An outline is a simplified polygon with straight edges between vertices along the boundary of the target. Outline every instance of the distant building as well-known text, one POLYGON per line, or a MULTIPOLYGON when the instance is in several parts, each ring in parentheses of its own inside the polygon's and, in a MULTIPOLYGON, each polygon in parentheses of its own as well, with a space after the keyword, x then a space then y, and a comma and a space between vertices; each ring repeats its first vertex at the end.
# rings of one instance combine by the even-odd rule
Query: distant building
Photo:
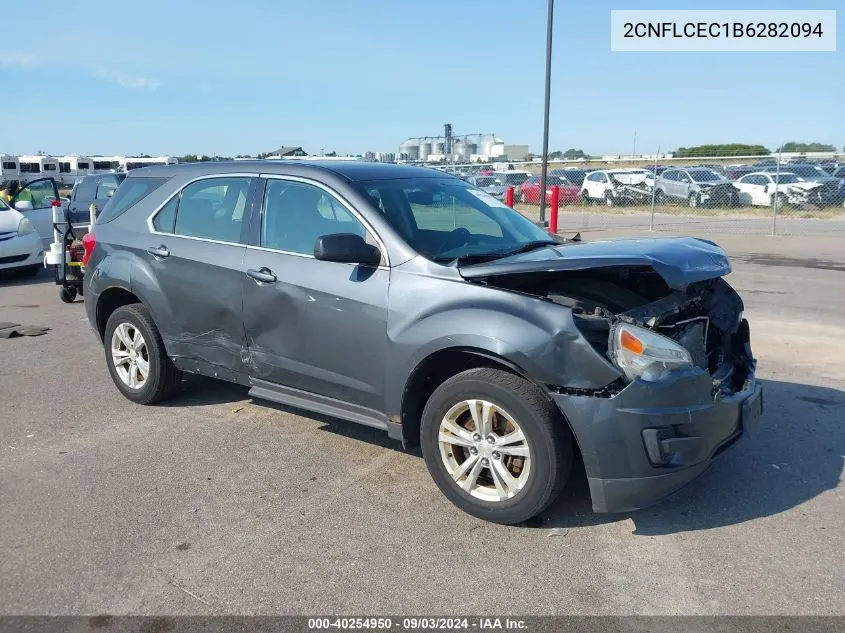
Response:
POLYGON ((271 152, 269 158, 303 157, 308 155, 301 147, 283 146, 271 152))
POLYGON ((503 154, 511 161, 522 161, 526 159, 529 153, 529 149, 528 145, 509 145, 505 144, 503 147, 503 154))

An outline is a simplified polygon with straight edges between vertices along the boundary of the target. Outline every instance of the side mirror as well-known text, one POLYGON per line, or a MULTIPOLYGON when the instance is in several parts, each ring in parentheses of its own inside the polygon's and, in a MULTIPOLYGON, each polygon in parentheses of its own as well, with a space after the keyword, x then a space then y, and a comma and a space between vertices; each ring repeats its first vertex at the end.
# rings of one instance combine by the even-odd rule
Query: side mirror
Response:
POLYGON ((322 236, 315 242, 314 256, 317 260, 357 264, 365 266, 378 266, 381 260, 381 254, 378 248, 365 242, 360 235, 349 233, 341 233, 322 236))
POLYGON ((28 200, 21 201, 17 201, 14 205, 15 209, 22 212, 27 211, 32 211, 34 208, 32 202, 28 200))

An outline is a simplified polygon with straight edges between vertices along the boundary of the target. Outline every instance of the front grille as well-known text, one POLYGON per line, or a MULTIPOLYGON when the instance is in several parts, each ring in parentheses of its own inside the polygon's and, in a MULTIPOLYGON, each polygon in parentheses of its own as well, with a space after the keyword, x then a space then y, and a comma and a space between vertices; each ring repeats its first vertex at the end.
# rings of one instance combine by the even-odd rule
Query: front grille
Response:
POLYGON ((0 241, 4 241, 12 238, 16 236, 18 234, 15 232, 9 232, 5 233, 0 233, 0 241))
POLYGON ((24 255, 20 255, 4 257, 0 257, 0 264, 9 264, 24 261, 30 256, 24 253, 24 255))

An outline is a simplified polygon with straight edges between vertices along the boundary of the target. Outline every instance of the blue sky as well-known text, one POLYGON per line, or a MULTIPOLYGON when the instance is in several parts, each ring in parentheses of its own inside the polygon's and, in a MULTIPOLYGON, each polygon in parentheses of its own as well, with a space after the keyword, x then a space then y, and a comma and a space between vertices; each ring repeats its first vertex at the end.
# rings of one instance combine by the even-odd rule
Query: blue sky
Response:
MULTIPOLYGON (((499 134, 507 143, 527 143, 535 153, 541 150, 546 4, 545 0, 346 0, 292 0, 84 2, 41 0, 36 5, 21 1, 3 9, 3 43, 0 54, 0 78, 5 87, 0 125, 0 152, 206 154, 258 153, 283 145, 301 145, 308 151, 394 151, 405 137, 438 134, 451 121, 455 133, 482 132, 499 134)), ((841 39, 837 53, 612 53, 609 49, 610 9, 744 8, 753 9, 837 8, 838 2, 817 3, 748 0, 739 7, 728 1, 624 2, 556 0, 549 149, 581 148, 594 154, 631 152, 636 129, 638 154, 711 142, 761 143, 773 148, 783 141, 816 141, 845 146, 845 55, 841 39)), ((837 27, 841 33, 844 10, 839 10, 837 27)))

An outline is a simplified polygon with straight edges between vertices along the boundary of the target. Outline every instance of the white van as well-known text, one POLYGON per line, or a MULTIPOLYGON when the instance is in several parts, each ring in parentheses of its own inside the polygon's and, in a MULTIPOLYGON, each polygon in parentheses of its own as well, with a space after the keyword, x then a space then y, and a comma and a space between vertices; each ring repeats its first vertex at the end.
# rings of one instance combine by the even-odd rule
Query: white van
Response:
POLYGON ((68 186, 73 185, 76 180, 87 175, 94 174, 93 162, 91 158, 82 156, 63 156, 57 158, 59 165, 59 173, 56 179, 60 184, 68 186))
POLYGON ((56 158, 50 156, 38 155, 33 156, 29 155, 19 156, 19 161, 20 181, 27 182, 43 177, 42 176, 57 178, 59 169, 58 162, 56 158))
POLYGON ((119 160, 122 170, 127 172, 136 169, 156 165, 169 165, 178 163, 178 159, 168 156, 160 156, 158 157, 119 157, 119 160))
POLYGON ((7 181, 20 179, 19 161, 17 156, 4 154, 0 156, 0 183, 7 181))

